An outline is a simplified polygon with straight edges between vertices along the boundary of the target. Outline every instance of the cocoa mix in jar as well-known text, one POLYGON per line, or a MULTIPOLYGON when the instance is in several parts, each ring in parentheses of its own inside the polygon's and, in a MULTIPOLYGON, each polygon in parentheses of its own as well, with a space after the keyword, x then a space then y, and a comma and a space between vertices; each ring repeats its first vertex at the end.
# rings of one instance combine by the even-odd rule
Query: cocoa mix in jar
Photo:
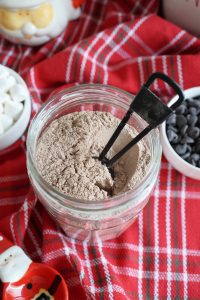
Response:
MULTIPOLYGON (((94 157, 98 157, 102 150, 120 122, 121 121, 111 114, 106 112, 85 111, 68 114, 52 122, 43 133, 38 142, 36 153, 36 160, 38 169, 42 177, 52 186, 61 192, 69 196, 81 199, 91 200, 102 199, 121 194, 134 188, 144 177, 149 167, 151 157, 149 148, 143 140, 142 140, 125 154, 114 166, 114 177, 112 177, 107 167, 94 157)), ((127 124, 106 157, 110 158, 138 134, 134 128, 127 124)))

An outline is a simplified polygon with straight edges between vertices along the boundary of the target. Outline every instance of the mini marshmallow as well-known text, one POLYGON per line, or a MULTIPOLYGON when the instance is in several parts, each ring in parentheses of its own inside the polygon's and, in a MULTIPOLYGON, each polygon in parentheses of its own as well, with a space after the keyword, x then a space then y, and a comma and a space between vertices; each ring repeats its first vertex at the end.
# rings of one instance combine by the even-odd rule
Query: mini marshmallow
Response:
POLYGON ((0 79, 5 78, 9 76, 9 72, 4 66, 0 65, 0 79))
POLYGON ((12 125, 13 123, 13 119, 9 116, 3 113, 4 114, 0 114, 0 122, 2 126, 4 131, 8 130, 12 125))
POLYGON ((0 92, 0 104, 4 104, 6 102, 11 100, 11 99, 10 95, 1 91, 0 92))
POLYGON ((5 114, 14 119, 15 120, 16 120, 19 118, 21 111, 22 113, 23 108, 23 104, 19 102, 9 101, 8 100, 5 104, 5 114))
POLYGON ((5 93, 9 91, 12 86, 16 84, 16 80, 13 76, 9 76, 6 78, 1 78, 0 81, 0 91, 4 92, 5 93))
POLYGON ((1 136, 4 132, 3 126, 2 125, 0 121, 0 134, 1 136))
POLYGON ((0 103, 0 114, 4 112, 3 104, 0 103))
POLYGON ((25 88, 22 84, 15 84, 10 90, 10 94, 13 100, 18 102, 22 102, 22 101, 26 100, 27 96, 28 96, 27 92, 25 88))

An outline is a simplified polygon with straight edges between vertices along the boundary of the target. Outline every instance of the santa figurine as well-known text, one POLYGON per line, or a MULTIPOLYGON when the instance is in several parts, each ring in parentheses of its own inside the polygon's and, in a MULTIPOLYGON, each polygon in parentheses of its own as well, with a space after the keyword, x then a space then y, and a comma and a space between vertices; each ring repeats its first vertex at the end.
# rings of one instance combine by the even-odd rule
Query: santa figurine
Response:
POLYGON ((0 31, 1 35, 12 42, 24 44, 33 46, 40 45, 47 42, 58 35, 63 32, 70 20, 74 20, 80 16, 80 7, 84 0, 0 0, 0 31))
POLYGON ((25 253, 21 248, 17 246, 13 246, 4 236, 0 236, 0 279, 3 284, 3 300, 45 300, 68 300, 68 292, 66 284, 64 280, 60 274, 55 270, 47 265, 33 262, 25 253))

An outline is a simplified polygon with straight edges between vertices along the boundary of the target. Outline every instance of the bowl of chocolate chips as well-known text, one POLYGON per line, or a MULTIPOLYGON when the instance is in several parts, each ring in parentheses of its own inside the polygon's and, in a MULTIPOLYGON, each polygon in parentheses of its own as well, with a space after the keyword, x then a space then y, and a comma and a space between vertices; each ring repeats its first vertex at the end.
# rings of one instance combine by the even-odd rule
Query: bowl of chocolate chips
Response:
MULTIPOLYGON (((200 180, 200 87, 195 87, 184 91, 185 99, 182 105, 178 107, 174 113, 163 123, 160 129, 161 135, 161 141, 164 155, 174 168, 186 176, 195 179, 200 180)), ((178 99, 175 97, 167 104, 170 106, 178 99)))

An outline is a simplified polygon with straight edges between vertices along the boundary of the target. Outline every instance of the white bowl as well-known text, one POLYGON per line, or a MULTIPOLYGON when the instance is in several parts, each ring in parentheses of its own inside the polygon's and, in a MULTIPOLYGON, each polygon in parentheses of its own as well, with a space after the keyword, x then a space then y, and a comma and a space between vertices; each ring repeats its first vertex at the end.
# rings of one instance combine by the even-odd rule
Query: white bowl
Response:
POLYGON ((26 129, 30 119, 31 113, 31 98, 26 84, 20 75, 11 69, 7 67, 3 66, 4 67, 9 71, 10 75, 11 75, 15 78, 17 82, 23 84, 27 92, 27 97, 24 102, 24 107, 22 112, 19 118, 6 132, 1 135, 0 136, 0 152, 5 149, 12 145, 22 136, 26 129))
MULTIPOLYGON (((200 168, 194 166, 190 164, 181 158, 175 151, 170 144, 168 138, 166 134, 166 122, 165 122, 161 125, 160 129, 161 145, 162 143, 163 151, 164 155, 174 168, 186 176, 191 177, 189 178, 200 180, 200 168)), ((200 87, 194 87, 184 91, 185 99, 195 97, 200 95, 200 87)), ((168 104, 169 107, 171 105, 177 100, 178 96, 175 96, 168 104)))

